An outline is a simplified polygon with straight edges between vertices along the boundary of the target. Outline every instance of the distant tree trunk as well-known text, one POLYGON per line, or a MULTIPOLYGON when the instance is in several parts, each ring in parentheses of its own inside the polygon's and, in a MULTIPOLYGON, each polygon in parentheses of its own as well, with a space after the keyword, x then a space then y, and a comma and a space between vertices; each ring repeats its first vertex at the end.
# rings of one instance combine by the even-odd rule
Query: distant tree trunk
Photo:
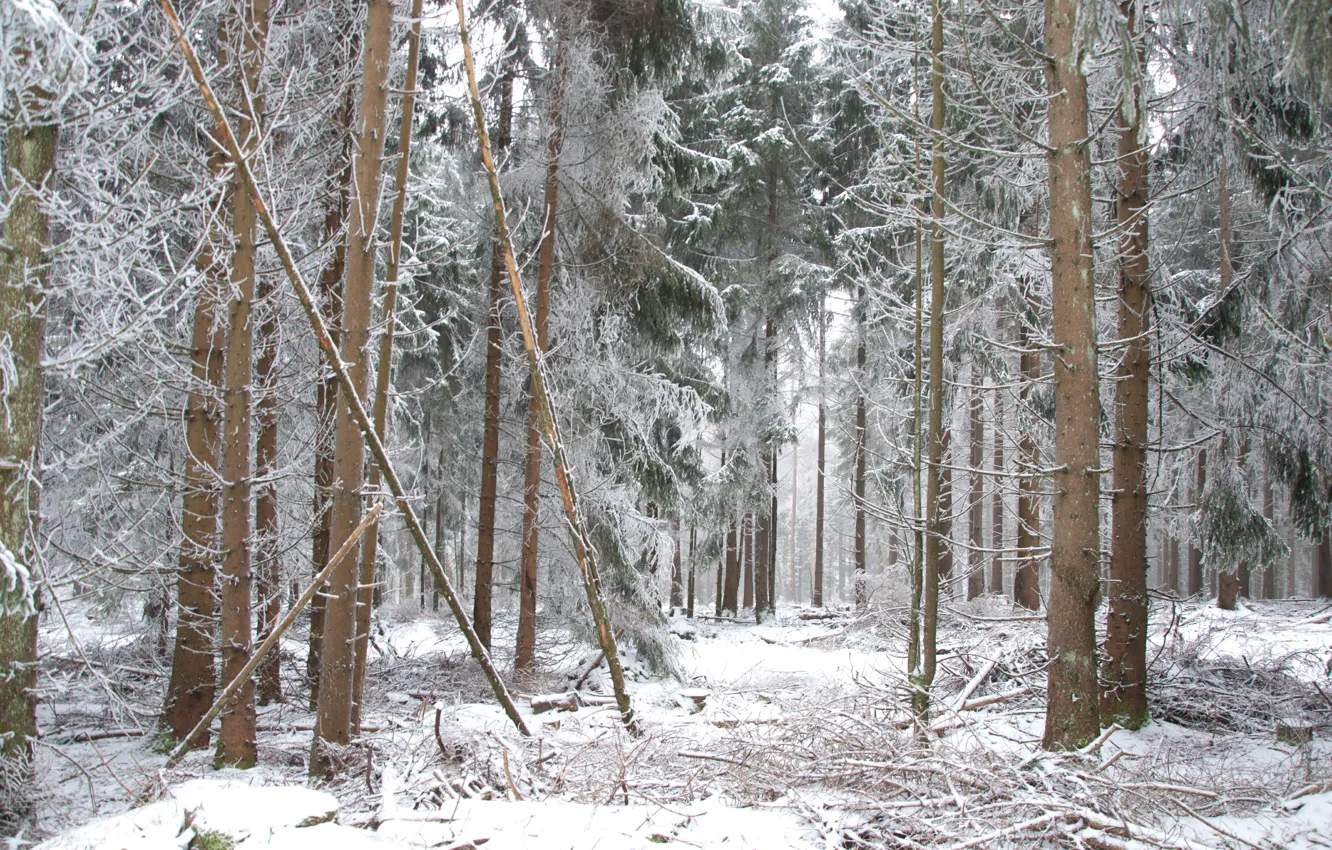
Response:
POLYGON ((943 419, 945 267, 943 221, 945 214, 945 185, 946 169, 942 135, 945 127, 946 105, 944 98, 943 35, 943 15, 940 0, 931 0, 931 179, 930 270, 928 408, 928 431, 926 436, 925 489, 925 519, 923 579, 923 598, 919 662, 911 682, 912 715, 918 731, 923 735, 929 724, 930 693, 937 669, 937 628, 940 591, 945 571, 945 560, 941 552, 945 531, 944 518, 951 510, 943 505, 943 471, 946 437, 943 419))
POLYGON ((670 597, 670 606, 673 612, 685 606, 684 596, 685 596, 682 543, 680 537, 681 523, 678 515, 673 518, 672 527, 674 549, 672 567, 670 597))
POLYGON ((1178 593, 1180 585, 1180 550, 1179 541, 1177 537, 1172 536, 1170 540, 1170 588, 1173 593, 1178 593))
MULTIPOLYGON (((265 279, 260 279, 258 287, 259 302, 266 306, 266 317, 260 329, 259 344, 261 352, 256 364, 256 374, 259 390, 255 416, 257 428, 255 478, 259 483, 255 499, 255 546, 257 557, 258 638, 262 643, 277 626, 281 612, 281 575, 277 485, 274 479, 277 469, 278 443, 276 361, 280 342, 276 312, 271 300, 273 286, 265 279)), ((271 651, 263 657, 255 674, 259 705, 265 705, 282 701, 279 651, 271 651)))
MULTIPOLYGON (((1141 79, 1146 73, 1144 48, 1135 42, 1132 98, 1121 100, 1118 148, 1120 177, 1117 204, 1118 222, 1121 230, 1119 265, 1118 338, 1127 341, 1115 385, 1115 438, 1113 451, 1112 534, 1105 668, 1101 712, 1104 720, 1137 730, 1147 721, 1148 499, 1146 456, 1149 415, 1150 342, 1148 338, 1150 304, 1148 252, 1148 151, 1143 133, 1145 101, 1141 95, 1141 79)), ((1120 7, 1127 23, 1127 39, 1137 40, 1137 4, 1131 0, 1122 0, 1120 7)))
MULTIPOLYGON (((1014 598, 1017 604, 1029 610, 1038 610, 1041 603, 1039 580, 1040 512, 1039 478, 1040 456, 1039 445, 1035 437, 1036 418, 1031 412, 1031 397, 1041 377, 1040 354, 1033 346, 1035 310, 1029 307, 1024 318, 1018 322, 1017 331, 1020 353, 1020 370, 1024 377, 1019 396, 1019 417, 1026 416, 1028 421, 1019 423, 1018 469, 1023 474, 1019 482, 1016 541, 1017 561, 1014 580, 1014 598)), ((1028 304, 1032 301, 1029 281, 1025 293, 1028 304)))
POLYGON ((1314 560, 1315 564, 1313 590, 1313 595, 1322 598, 1332 598, 1332 531, 1325 531, 1322 539, 1317 546, 1314 560))
MULTIPOLYGON (((389 399, 392 380, 396 314, 403 230, 414 118, 414 109, 422 9, 422 0, 413 0, 400 120, 394 194, 390 217, 386 270, 381 322, 383 328, 380 339, 373 405, 373 428, 381 441, 387 446, 389 418, 389 399)), ((361 545, 356 610, 351 726, 353 735, 360 735, 364 688, 373 607, 376 603, 380 585, 376 579, 380 525, 377 517, 364 533, 361 545)), ((367 493, 377 494, 382 488, 382 471, 377 464, 371 463, 367 493)), ((437 527, 443 512, 436 511, 437 527)), ((438 590, 433 599, 438 610, 438 590)))
POLYGON ((945 427, 942 440, 943 454, 940 471, 940 490, 938 500, 939 517, 938 522, 939 548, 938 552, 940 592, 941 597, 952 598, 956 595, 953 580, 954 555, 951 536, 953 528, 952 475, 953 454, 951 444, 951 429, 945 427))
MULTIPOLYGON (((538 574, 540 474, 542 462, 540 408, 539 397, 533 392, 529 396, 521 550, 519 615, 514 670, 527 670, 533 667, 535 658, 537 588, 538 574)), ((548 345, 550 290, 553 277, 558 203, 559 163, 563 144, 564 48, 562 35, 557 51, 557 81, 550 105, 550 134, 547 140, 546 177, 544 191, 541 237, 539 241, 535 323, 538 347, 544 352, 548 345)))
MULTIPOLYGON (((223 235, 219 232, 207 235, 197 263, 201 276, 195 306, 191 344, 191 383, 185 406, 186 446, 181 544, 177 584, 178 620, 163 725, 174 741, 179 742, 212 707, 216 685, 214 634, 216 626, 216 564, 219 500, 217 486, 220 418, 219 397, 224 380, 226 329, 218 314, 226 284, 227 264, 216 255, 223 235)), ((228 193, 219 186, 211 199, 209 217, 220 228, 227 219, 228 193)), ((225 153, 214 146, 209 158, 209 168, 215 179, 221 176, 227 162, 225 153)), ((226 34, 219 34, 218 71, 227 66, 226 34)), ((196 738, 195 747, 206 747, 211 740, 207 729, 196 738)))
POLYGON ((755 515, 747 512, 742 519, 742 561, 743 565, 742 578, 742 608, 747 609, 753 608, 754 600, 754 541, 756 534, 756 526, 755 515))
MULTIPOLYGON (((393 0, 368 0, 364 58, 349 224, 340 358, 348 364, 353 393, 364 399, 368 385, 370 316, 375 265, 374 234, 378 211, 387 111, 388 74, 391 63, 393 0)), ((336 567, 329 582, 321 663, 321 684, 309 768, 311 777, 332 778, 341 767, 335 749, 350 743, 355 666, 355 627, 359 572, 357 559, 348 557, 336 567)), ((335 426, 335 468, 330 545, 336 551, 350 536, 362 517, 362 485, 364 481, 364 441, 346 399, 340 395, 335 426)))
MULTIPOLYGON (((342 285, 345 268, 346 246, 345 224, 348 211, 352 176, 350 131, 354 109, 354 87, 349 84, 333 117, 333 125, 340 133, 340 148, 329 177, 331 198, 326 209, 323 230, 324 240, 334 242, 333 254, 320 279, 320 301, 324 321, 334 344, 340 346, 342 311, 342 285)), ((311 543, 313 573, 317 575, 324 569, 330 556, 331 505, 334 476, 334 434, 338 391, 336 377, 325 367, 316 383, 313 515, 313 527, 311 543)), ((317 709, 321 666, 325 595, 319 592, 310 603, 310 638, 306 669, 310 685, 310 709, 317 709)), ((360 41, 350 33, 352 23, 346 21, 347 41, 354 44, 360 41)))
POLYGON ((696 559, 697 529, 691 522, 689 536, 689 551, 688 555, 689 563, 687 594, 687 617, 692 620, 695 615, 696 589, 696 559))
POLYGON ((1004 593, 1003 576, 1004 526, 1003 514, 1004 502, 1003 490, 1004 450, 1003 436, 1004 430, 1002 391, 996 388, 994 399, 994 437, 993 468, 996 473, 992 487, 991 544, 992 549, 989 592, 1000 596, 1004 593))
POLYGON ((864 504, 866 489, 867 417, 866 400, 863 385, 865 378, 866 353, 865 332, 866 289, 863 283, 858 286, 856 315, 857 333, 856 356, 856 374, 857 388, 855 408, 852 496, 854 516, 854 600, 857 611, 863 611, 868 601, 865 577, 866 563, 866 512, 864 504))
MULTIPOLYGON (((1223 610, 1236 610, 1239 597, 1246 594, 1244 587, 1247 583, 1247 563, 1241 562, 1234 571, 1223 571, 1217 570, 1217 607, 1223 610)), ((1242 475, 1247 448, 1241 443, 1238 459, 1238 465, 1242 475)), ((1229 454, 1226 440, 1223 436, 1220 450, 1223 463, 1229 454)))
MULTIPOLYGON (((251 414, 254 369, 252 313, 256 289, 255 253, 258 222, 253 202, 236 177, 232 190, 232 229, 234 238, 231 281, 234 296, 228 307, 222 447, 221 678, 224 683, 234 680, 249 661, 252 647, 251 414)), ((257 149, 261 130, 256 121, 262 110, 260 90, 269 12, 267 0, 252 0, 242 15, 238 64, 248 98, 242 103, 236 134, 247 156, 257 149)), ((241 689, 239 698, 222 713, 215 763, 220 766, 251 767, 257 760, 255 688, 252 678, 241 689)))
MULTIPOLYGON (((1263 515, 1271 526, 1275 529, 1274 491, 1269 470, 1265 468, 1263 484, 1263 515)), ((1270 562, 1262 565, 1261 598, 1265 600, 1270 600, 1276 598, 1276 564, 1270 562)))
POLYGON ((754 552, 754 606, 756 622, 761 623, 770 609, 769 600, 769 549, 774 542, 772 533, 773 527, 768 520, 767 510, 760 512, 756 526, 754 552))
POLYGON ((968 561, 967 599, 973 599, 985 594, 985 579, 983 553, 984 541, 983 531, 985 484, 982 468, 984 461, 984 435, 983 402, 976 373, 973 373, 973 381, 977 386, 973 387, 970 411, 971 421, 970 464, 971 490, 969 512, 969 538, 971 546, 968 561))
MULTIPOLYGON (((504 288, 504 258, 497 231, 492 251, 490 278, 484 393, 484 418, 476 561, 473 606, 473 628, 488 651, 491 647, 491 617, 495 538, 495 523, 498 493, 498 476, 501 399, 501 365, 503 334, 500 309, 504 288)), ((514 73, 510 59, 506 58, 498 83, 500 100, 494 138, 495 154, 502 159, 511 139, 514 73)), ((515 32, 511 24, 506 28, 505 45, 512 46, 515 32)))
POLYGON ((729 522, 727 535, 725 555, 725 576, 724 585, 719 580, 719 616, 723 613, 734 616, 738 613, 737 598, 740 580, 739 545, 736 519, 732 518, 729 522))
MULTIPOLYGON (((37 631, 39 603, 37 593, 39 498, 39 452, 44 394, 41 364, 44 347, 46 291, 50 273, 50 234, 49 193, 54 178, 59 129, 55 123, 21 125, 16 122, 6 129, 4 182, 10 194, 3 226, 3 245, 9 250, 0 252, 0 333, 9 341, 13 371, 5 387, 7 415, 0 417, 0 456, 9 462, 0 467, 0 545, 10 562, 0 568, 0 682, 0 755, 15 772, 0 779, 0 825, 17 832, 30 813, 33 745, 36 738, 37 631)), ((18 98, 41 100, 41 93, 23 92, 18 98)))
MULTIPOLYGON (((815 607, 823 607, 825 514, 826 442, 826 412, 824 378, 826 357, 826 324, 827 320, 825 306, 821 297, 819 306, 818 351, 819 400, 817 419, 816 498, 814 542, 813 574, 811 604, 815 607)), ((795 515, 793 511, 791 527, 795 527, 795 515)))
POLYGON ((768 598, 770 611, 775 611, 777 593, 776 586, 776 564, 777 548, 776 544, 777 524, 777 504, 776 485, 778 477, 777 472, 777 456, 775 451, 769 453, 768 479, 770 496, 768 510, 769 526, 768 547, 766 551, 768 598))
MULTIPOLYGON (((1202 551, 1190 540, 1188 558, 1187 595, 1193 596, 1203 592, 1203 576, 1202 551)), ((1205 488, 1206 476, 1206 449, 1200 449, 1196 459, 1196 488, 1193 494, 1194 504, 1198 503, 1205 488)))
MULTIPOLYGON (((756 620, 761 622, 764 615, 775 606, 775 578, 777 539, 777 500, 776 475, 777 449, 769 444, 765 444, 761 460, 767 480, 765 490, 767 497, 757 517, 755 551, 759 561, 755 567, 755 581, 762 584, 762 589, 755 588, 755 610, 756 620)), ((765 320, 763 344, 765 380, 775 387, 778 381, 775 362, 776 352, 776 328, 774 319, 769 317, 765 320)), ((775 233, 776 223, 775 193, 770 210, 770 224, 775 233)), ((769 187, 775 186, 775 182, 770 178, 769 187)), ((795 485, 795 475, 793 471, 793 488, 795 485)), ((791 521, 794 527, 794 514, 791 521)))
POLYGON ((1046 0, 1044 33, 1049 104, 1049 194, 1053 320, 1055 408, 1055 454, 1050 600, 1047 609, 1049 655, 1047 708, 1043 747, 1053 750, 1077 749, 1092 740, 1099 732, 1099 697, 1094 599, 1099 589, 1099 404, 1095 291, 1093 273, 1091 181, 1086 80, 1083 71, 1084 40, 1078 32, 1082 0, 1046 0))

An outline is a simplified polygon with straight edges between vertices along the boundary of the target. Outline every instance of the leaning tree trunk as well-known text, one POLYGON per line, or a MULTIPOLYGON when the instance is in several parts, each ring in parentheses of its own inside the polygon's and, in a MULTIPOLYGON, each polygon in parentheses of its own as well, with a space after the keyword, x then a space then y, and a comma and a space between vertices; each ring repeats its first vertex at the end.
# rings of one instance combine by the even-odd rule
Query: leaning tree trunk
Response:
MULTIPOLYGON (((221 659, 221 681, 231 682, 249 662, 252 648, 252 537, 251 514, 252 476, 251 410, 253 394, 253 312, 257 275, 255 257, 258 224, 255 205, 236 175, 232 192, 232 230, 234 239, 231 276, 232 299, 229 305, 223 402, 222 464, 221 659)), ((242 17, 237 61, 243 86, 237 138, 246 156, 257 150, 262 132, 258 119, 262 112, 261 83, 269 15, 268 0, 251 0, 242 17)), ((232 705, 222 712, 215 764, 248 769, 257 762, 255 692, 252 678, 246 682, 232 705)))
POLYGON ((35 569, 39 556, 37 549, 39 509, 38 463, 43 401, 41 362, 44 348, 45 292, 49 277, 50 218, 46 199, 54 176, 59 127, 55 124, 14 125, 8 127, 5 148, 5 182, 13 191, 2 231, 6 251, 0 252, 0 332, 9 342, 13 368, 6 390, 6 416, 0 418, 0 470, 0 668, 5 674, 0 677, 0 757, 7 771, 0 779, 0 827, 19 827, 29 814, 32 750, 36 735, 37 594, 35 569))
MULTIPOLYGON (((382 326, 378 356, 373 413, 375 431, 381 441, 387 443, 387 432, 400 261, 413 127, 422 9, 422 0, 413 0, 412 16, 399 129, 399 146, 395 175, 395 192, 390 217, 390 231, 381 322, 382 326)), ((360 561, 355 630, 355 652, 351 724, 354 735, 360 732, 372 609, 374 600, 379 524, 377 517, 365 532, 360 561)), ((382 471, 377 464, 372 464, 367 492, 377 494, 382 486, 382 471)), ((442 519, 442 511, 436 510, 437 529, 442 519)))
MULTIPOLYGON (((1121 231, 1119 265, 1118 338, 1127 341, 1115 386, 1115 438, 1113 452, 1112 538, 1104 679, 1101 712, 1103 720, 1136 730, 1147 721, 1148 503, 1146 456, 1149 417, 1148 396, 1151 355, 1148 336, 1150 301, 1148 254, 1148 153, 1143 137, 1145 100, 1141 95, 1141 79, 1146 73, 1144 52, 1141 43, 1133 45, 1132 97, 1124 100, 1120 106, 1118 222, 1121 231)), ((1137 39, 1137 3, 1127 0, 1120 5, 1127 23, 1127 39, 1137 39)))
MULTIPOLYGON (((521 549, 519 615, 514 670, 530 670, 535 664, 539 535, 540 476, 542 461, 540 399, 534 390, 529 395, 521 549)), ((535 325, 538 346, 543 355, 547 349, 551 288, 553 282, 560 162, 563 145, 563 110, 565 67, 563 36, 557 51, 557 78, 550 105, 550 134, 547 141, 546 180, 544 190, 541 237, 539 241, 535 325)))
MULTIPOLYGON (((486 341, 482 451, 472 622, 479 638, 487 650, 491 648, 492 593, 495 541, 495 527, 498 496, 498 474, 501 407, 501 367, 503 340, 501 305, 505 272, 503 250, 499 240, 499 226, 497 221, 492 249, 489 288, 489 305, 486 341)), ((500 100, 494 143, 497 155, 502 156, 510 141, 513 106, 514 70, 511 65, 512 50, 506 50, 505 64, 498 81, 500 100)), ((511 47, 515 32, 510 26, 506 31, 506 46, 511 47)))
MULTIPOLYGON (((387 113, 388 74, 391 63, 393 0, 369 0, 364 43, 364 60, 350 202, 340 358, 347 364, 350 386, 342 389, 354 393, 358 402, 365 397, 368 383, 370 318, 375 260, 373 245, 377 218, 387 113)), ((326 603, 319 700, 309 768, 311 777, 331 778, 339 768, 335 749, 350 742, 355 663, 354 647, 358 574, 357 558, 347 558, 332 574, 326 603)), ((361 520, 364 473, 364 442, 348 398, 340 392, 335 425, 335 449, 330 548, 342 546, 361 520)))
POLYGON ((1047 62, 1049 145, 1049 194, 1053 320, 1055 408, 1055 452, 1051 590, 1047 616, 1049 657, 1047 705, 1043 747, 1056 750, 1077 749, 1099 733, 1099 699, 1094 599, 1099 589, 1099 403, 1095 291, 1093 273, 1091 182, 1086 79, 1082 68, 1084 40, 1077 28, 1083 0, 1045 0, 1045 36, 1047 62))
MULTIPOLYGON (((163 719, 164 728, 176 743, 193 728, 213 704, 216 682, 214 631, 216 627, 216 562, 219 500, 217 488, 220 412, 218 401, 224 378, 226 333, 218 314, 226 284, 226 266, 216 255, 223 234, 216 230, 206 235, 197 264, 201 274, 195 305, 191 343, 191 383, 185 406, 186 449, 177 589, 178 617, 172 664, 163 719)), ((209 220, 216 229, 225 221, 228 197, 224 184, 217 183, 209 208, 209 220)), ((226 167, 226 154, 215 146, 209 158, 209 170, 217 181, 226 167)), ((226 35, 220 34, 218 62, 220 69, 227 65, 226 35)), ((206 729, 195 742, 200 748, 209 745, 209 734, 206 729)))

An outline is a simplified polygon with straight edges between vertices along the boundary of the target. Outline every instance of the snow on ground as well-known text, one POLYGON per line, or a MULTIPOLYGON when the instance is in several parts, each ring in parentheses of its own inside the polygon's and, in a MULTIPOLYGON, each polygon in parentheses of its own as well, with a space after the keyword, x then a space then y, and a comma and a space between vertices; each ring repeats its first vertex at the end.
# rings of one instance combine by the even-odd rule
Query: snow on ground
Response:
MULTIPOLYGON (((254 812, 236 846, 335 850, 365 846, 518 848, 634 848, 663 843, 707 848, 922 847, 1332 847, 1332 629, 1316 603, 1254 603, 1237 613, 1192 603, 1158 603, 1152 635, 1154 721, 1139 731, 1116 731, 1085 754, 1050 755, 1038 749, 1043 721, 1044 623, 1000 599, 948 605, 942 620, 932 743, 922 746, 907 728, 902 612, 886 608, 860 616, 789 608, 765 625, 673 618, 667 639, 680 679, 653 674, 626 639, 623 655, 644 737, 629 738, 608 698, 602 672, 589 676, 578 711, 530 712, 530 696, 566 691, 570 681, 554 672, 514 686, 535 736, 521 740, 491 698, 455 629, 430 616, 388 618, 376 627, 363 742, 346 753, 343 775, 315 796, 340 802, 336 822, 301 827, 301 807, 283 796, 302 789, 312 718, 303 697, 260 709, 260 769, 213 772, 210 751, 195 752, 167 773, 151 735, 164 681, 151 637, 122 627, 108 644, 87 629, 77 650, 56 622, 44 626, 42 797, 44 834, 124 811, 134 799, 170 788, 171 797, 120 816, 135 835, 177 830, 167 843, 131 845, 179 847, 183 814, 201 798, 206 824, 229 823, 227 811, 254 812), (1316 727, 1312 744, 1278 742, 1272 723, 1287 716, 1316 727), (264 795, 264 805, 237 804, 247 793, 264 795), (227 783, 205 793, 200 778, 227 783)), ((592 656, 569 632, 543 633, 545 667, 572 671, 592 656)), ((288 692, 299 696, 304 647, 298 636, 283 646, 288 692)), ((114 847, 103 838, 78 844, 91 826, 68 833, 46 848, 114 847)), ((513 623, 500 619, 494 643, 509 645, 513 623)))

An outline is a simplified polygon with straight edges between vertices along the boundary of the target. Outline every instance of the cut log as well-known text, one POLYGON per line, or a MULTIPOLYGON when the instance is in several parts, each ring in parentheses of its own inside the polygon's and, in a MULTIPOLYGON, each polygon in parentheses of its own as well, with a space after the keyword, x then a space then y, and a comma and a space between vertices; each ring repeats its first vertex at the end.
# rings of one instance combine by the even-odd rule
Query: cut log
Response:
POLYGON ((538 714, 553 710, 573 712, 579 710, 578 696, 573 690, 562 693, 532 696, 530 702, 533 713, 538 714))

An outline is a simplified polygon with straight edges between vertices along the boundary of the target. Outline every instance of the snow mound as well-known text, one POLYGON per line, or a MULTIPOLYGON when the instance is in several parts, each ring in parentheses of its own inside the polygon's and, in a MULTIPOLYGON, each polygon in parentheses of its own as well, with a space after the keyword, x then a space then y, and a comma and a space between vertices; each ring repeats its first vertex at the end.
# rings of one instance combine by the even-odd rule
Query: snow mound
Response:
POLYGON ((251 786, 236 780, 194 780, 173 788, 167 799, 85 825, 36 845, 38 850, 224 850, 231 847, 262 848, 269 850, 334 850, 355 850, 368 844, 380 845, 373 835, 336 824, 339 802, 327 793, 303 787, 251 786))

